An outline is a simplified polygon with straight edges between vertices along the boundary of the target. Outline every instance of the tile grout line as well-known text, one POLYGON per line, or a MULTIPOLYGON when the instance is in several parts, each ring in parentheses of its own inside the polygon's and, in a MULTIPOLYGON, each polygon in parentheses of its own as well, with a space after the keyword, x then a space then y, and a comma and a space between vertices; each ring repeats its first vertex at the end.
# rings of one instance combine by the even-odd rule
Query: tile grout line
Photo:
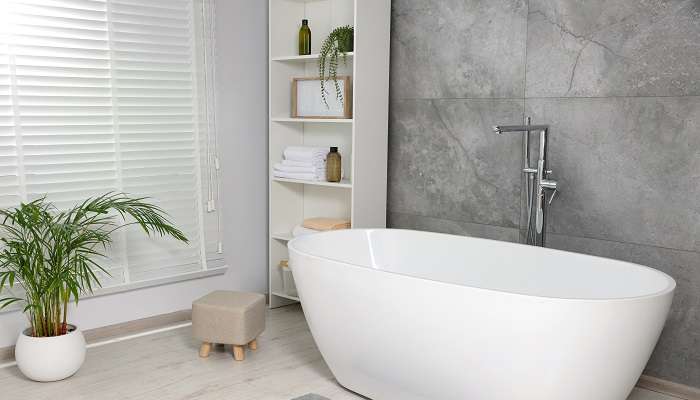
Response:
MULTIPOLYGON (((548 234, 559 236, 564 236, 568 237, 584 239, 635 246, 655 248, 665 250, 689 253, 694 254, 700 254, 700 251, 667 247, 635 242, 625 242, 617 240, 592 237, 590 236, 553 232, 551 230, 548 234)), ((513 227, 491 224, 462 220, 444 218, 401 211, 389 211, 389 213, 432 219, 449 222, 471 224, 491 227, 496 228, 521 230, 519 222, 517 227, 513 227)))
POLYGON ((561 233, 553 232, 549 232, 549 234, 553 235, 570 237, 582 239, 601 241, 605 242, 614 243, 625 245, 629 245, 643 247, 647 247, 665 250, 680 252, 695 254, 700 254, 700 251, 667 247, 663 246, 654 245, 635 242, 625 242, 617 240, 609 239, 597 238, 589 236, 572 234, 561 233))
MULTIPOLYGON (((526 28, 524 44, 523 86, 523 91, 522 116, 521 120, 524 125, 526 123, 527 101, 527 76, 528 54, 529 25, 530 19, 529 20, 530 0, 527 0, 526 7, 526 16, 525 20, 526 28)), ((518 228, 518 241, 520 244, 522 230, 527 228, 527 226, 523 227, 523 222, 527 217, 528 210, 527 209, 527 197, 530 195, 527 192, 528 178, 527 174, 521 174, 519 195, 517 201, 517 207, 519 211, 518 228), (523 201, 525 197, 525 207, 523 207, 523 201)), ((521 138, 521 146, 525 146, 525 137, 521 138)), ((526 225, 531 221, 525 221, 526 225)), ((529 137, 529 132, 525 134, 529 137)), ((524 163, 523 159, 520 163, 524 163)), ((525 238, 525 242, 527 242, 527 238, 525 238)), ((521 159, 523 156, 521 153, 521 159)))
POLYGON ((498 228, 508 229, 519 230, 519 225, 510 227, 506 226, 490 224, 463 220, 455 220, 439 217, 417 214, 413 214, 408 212, 396 211, 388 211, 389 213, 425 218, 433 219, 442 221, 451 222, 472 224, 477 225, 498 228))
POLYGON ((459 97, 393 97, 390 102, 405 101, 416 101, 423 100, 427 101, 454 100, 480 100, 487 101, 510 100, 568 100, 587 99, 592 100, 601 99, 643 99, 666 98, 700 98, 700 94, 695 94, 691 95, 622 95, 600 96, 536 96, 514 97, 509 96, 499 97, 475 97, 471 96, 459 97))

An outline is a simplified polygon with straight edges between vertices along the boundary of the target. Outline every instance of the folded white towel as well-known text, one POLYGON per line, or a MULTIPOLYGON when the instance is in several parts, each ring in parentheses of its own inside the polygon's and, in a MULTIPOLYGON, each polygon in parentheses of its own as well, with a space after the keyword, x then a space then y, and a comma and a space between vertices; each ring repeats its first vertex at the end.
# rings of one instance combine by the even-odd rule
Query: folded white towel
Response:
POLYGON ((281 171, 273 170, 273 175, 274 177, 290 179, 302 180, 313 181, 318 181, 322 180, 320 177, 313 173, 303 173, 285 172, 281 171))
POLYGON ((325 167, 323 168, 308 167, 286 166, 278 163, 273 166, 273 176, 295 179, 322 181, 326 179, 326 171, 325 167), (309 179, 309 176, 313 176, 313 179, 309 179))
POLYGON ((312 162, 320 160, 325 160, 328 153, 330 149, 323 147, 299 146, 288 146, 284 151, 284 158, 287 160, 303 161, 312 162))
POLYGON ((321 232, 316 230, 305 228, 300 225, 298 225, 293 228, 292 235, 294 237, 298 237, 313 234, 321 232))
POLYGON ((325 173, 325 168, 317 168, 311 165, 303 166, 295 166, 285 165, 281 163, 274 164, 274 170, 283 172, 304 173, 310 173, 317 174, 321 172, 325 173))
MULTIPOLYGON (((283 163, 278 163, 274 165, 274 170, 284 172, 291 172, 312 173, 316 174, 319 180, 326 180, 326 166, 325 161, 320 164, 315 164, 304 162, 297 161, 283 160, 283 163)), ((345 169, 341 167, 341 179, 345 179, 345 169)))
POLYGON ((326 160, 318 160, 313 162, 288 160, 284 159, 281 164, 286 166, 299 167, 325 168, 326 164, 326 160))

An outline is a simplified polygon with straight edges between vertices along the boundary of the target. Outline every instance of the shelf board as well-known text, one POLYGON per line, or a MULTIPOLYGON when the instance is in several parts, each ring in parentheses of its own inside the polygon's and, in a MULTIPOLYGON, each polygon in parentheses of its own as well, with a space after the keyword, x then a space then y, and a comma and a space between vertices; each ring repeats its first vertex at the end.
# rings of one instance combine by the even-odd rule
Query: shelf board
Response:
POLYGON ((293 296, 282 293, 276 292, 272 292, 271 291, 272 295, 284 298, 295 301, 299 302, 301 300, 297 297, 293 296))
MULTIPOLYGON (((310 55, 299 55, 285 56, 275 57, 271 58, 272 61, 283 62, 292 62, 299 61, 303 62, 308 61, 318 60, 320 54, 312 54, 310 55)), ((354 57, 354 51, 346 53, 348 58, 354 57)), ((342 55, 339 56, 339 61, 342 61, 342 55)))
POLYGON ((274 239, 287 242, 293 239, 293 237, 291 233, 275 233, 270 236, 274 239))
POLYGON ((273 177, 272 180, 277 182, 288 183, 305 184, 303 185, 320 186, 331 187, 347 189, 352 189, 352 183, 346 179, 342 180, 338 183, 319 181, 310 181, 294 179, 283 178, 273 177))
POLYGON ((302 118, 280 117, 275 117, 270 120, 274 122, 289 123, 322 123, 345 124, 352 124, 354 120, 353 119, 329 118, 302 118))

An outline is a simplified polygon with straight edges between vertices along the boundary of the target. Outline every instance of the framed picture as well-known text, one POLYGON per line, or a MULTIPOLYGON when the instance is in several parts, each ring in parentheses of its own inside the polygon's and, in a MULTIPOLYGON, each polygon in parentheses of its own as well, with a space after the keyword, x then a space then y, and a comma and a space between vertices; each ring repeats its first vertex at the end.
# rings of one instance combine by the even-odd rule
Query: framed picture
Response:
POLYGON ((340 118, 348 119, 352 118, 352 84, 350 76, 338 76, 337 79, 343 94, 343 101, 338 99, 335 92, 335 85, 333 81, 327 81, 326 86, 327 94, 326 99, 328 104, 324 103, 321 93, 321 83, 319 78, 294 78, 292 85, 292 117, 295 118, 335 119, 340 118))

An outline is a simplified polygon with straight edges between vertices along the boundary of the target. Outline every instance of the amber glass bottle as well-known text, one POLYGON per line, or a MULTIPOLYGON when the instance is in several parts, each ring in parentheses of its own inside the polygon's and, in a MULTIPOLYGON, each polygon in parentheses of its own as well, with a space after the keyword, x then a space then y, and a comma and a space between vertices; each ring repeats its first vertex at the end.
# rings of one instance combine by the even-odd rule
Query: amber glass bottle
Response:
POLYGON ((311 31, 308 25, 308 19, 302 20, 302 25, 299 32, 299 55, 311 55, 311 31))
POLYGON ((328 182, 340 182, 341 178, 341 156, 338 152, 338 147, 331 147, 329 152, 327 156, 326 165, 326 176, 328 182))

